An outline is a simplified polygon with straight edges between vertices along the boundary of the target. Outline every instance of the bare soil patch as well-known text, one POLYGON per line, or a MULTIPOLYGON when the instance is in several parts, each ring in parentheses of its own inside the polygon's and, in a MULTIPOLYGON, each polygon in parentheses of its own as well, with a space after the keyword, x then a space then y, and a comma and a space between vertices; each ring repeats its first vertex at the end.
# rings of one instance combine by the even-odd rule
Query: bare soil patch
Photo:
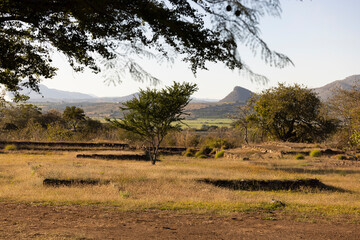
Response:
POLYGON ((360 233, 359 224, 350 222, 346 219, 339 218, 331 220, 322 219, 318 217, 311 217, 311 223, 306 216, 285 214, 281 212, 259 212, 235 213, 227 215, 184 213, 173 211, 155 211, 127 212, 120 211, 115 207, 85 206, 47 206, 16 203, 0 202, 0 239, 7 239, 359 239, 360 233))

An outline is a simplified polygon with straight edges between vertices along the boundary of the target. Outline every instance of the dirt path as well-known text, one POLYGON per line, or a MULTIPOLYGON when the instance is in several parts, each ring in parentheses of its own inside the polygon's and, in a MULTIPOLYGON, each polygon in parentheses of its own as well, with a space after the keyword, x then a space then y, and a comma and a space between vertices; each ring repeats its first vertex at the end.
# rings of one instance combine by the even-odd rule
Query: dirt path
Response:
POLYGON ((63 206, 38 206, 14 203, 0 202, 0 239, 208 239, 327 239, 360 239, 360 231, 359 224, 351 223, 342 220, 330 221, 318 220, 312 223, 299 220, 297 216, 286 216, 281 213, 237 213, 230 216, 221 216, 213 214, 190 214, 171 211, 156 211, 126 212, 118 211, 115 207, 63 206))

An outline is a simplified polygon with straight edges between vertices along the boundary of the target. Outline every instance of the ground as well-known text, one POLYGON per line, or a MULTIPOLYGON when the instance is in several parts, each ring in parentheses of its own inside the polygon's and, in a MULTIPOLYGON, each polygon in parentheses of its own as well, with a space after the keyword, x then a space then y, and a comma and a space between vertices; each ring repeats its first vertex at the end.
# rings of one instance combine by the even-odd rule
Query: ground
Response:
POLYGON ((119 211, 116 207, 90 206, 55 206, 0 202, 0 239, 7 239, 360 239, 359 225, 355 223, 348 223, 345 219, 337 218, 331 220, 311 217, 311 220, 305 216, 286 214, 279 212, 259 212, 237 213, 222 215, 208 213, 202 214, 155 210, 141 211, 119 211))
POLYGON ((360 153, 346 153, 331 151, 325 146, 300 144, 270 143, 272 144, 260 144, 227 150, 224 158, 217 159, 213 158, 200 159, 178 155, 163 155, 160 162, 153 166, 148 161, 131 161, 127 159, 105 159, 79 158, 77 154, 109 154, 114 155, 139 154, 132 150, 77 149, 70 147, 27 149, 20 149, 12 151, 0 151, 0 239, 199 239, 360 239, 360 162, 356 156, 360 153), (254 189, 235 189, 229 186, 212 184, 202 181, 206 179, 219 180, 223 182, 233 182, 250 180, 259 185, 262 181, 281 183, 316 178, 321 185, 287 189, 266 189, 262 187, 254 189), (55 179, 63 181, 78 180, 74 185, 47 185, 45 179, 55 179), (324 154, 319 157, 310 157, 308 153, 314 149, 320 149, 324 154), (299 153, 303 154, 304 159, 295 158, 299 153))

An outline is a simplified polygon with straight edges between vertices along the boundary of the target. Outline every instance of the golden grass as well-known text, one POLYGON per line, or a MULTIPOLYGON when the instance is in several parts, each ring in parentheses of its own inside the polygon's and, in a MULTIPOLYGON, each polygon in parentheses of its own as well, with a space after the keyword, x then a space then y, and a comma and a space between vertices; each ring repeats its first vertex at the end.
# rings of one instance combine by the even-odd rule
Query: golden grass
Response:
POLYGON ((43 204, 97 204, 118 206, 124 210, 161 209, 187 210, 205 212, 222 212, 245 211, 260 209, 270 209, 274 207, 271 203, 272 198, 279 200, 287 204, 283 211, 290 211, 329 214, 351 214, 355 216, 360 215, 360 164, 348 167, 329 166, 329 162, 339 160, 324 158, 297 160, 292 156, 286 156, 282 159, 266 157, 244 161, 237 159, 199 159, 176 156, 161 157, 162 161, 153 166, 148 162, 124 161, 111 161, 88 159, 76 159, 76 153, 70 152, 36 154, 19 151, 0 155, 0 199, 25 202, 37 202, 43 204), (274 191, 236 191, 217 187, 195 181, 202 178, 227 179, 265 179, 263 180, 317 178, 325 184, 344 189, 350 192, 330 192, 326 191, 308 192, 274 191), (75 179, 92 179, 111 180, 110 184, 105 185, 62 187, 44 187, 42 181, 46 178, 75 179))

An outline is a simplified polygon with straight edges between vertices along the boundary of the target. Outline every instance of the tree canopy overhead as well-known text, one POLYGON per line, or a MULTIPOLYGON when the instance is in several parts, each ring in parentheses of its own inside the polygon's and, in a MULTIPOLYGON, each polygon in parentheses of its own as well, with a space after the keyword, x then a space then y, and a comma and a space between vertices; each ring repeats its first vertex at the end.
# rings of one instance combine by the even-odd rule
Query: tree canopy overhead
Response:
POLYGON ((248 69, 240 57, 239 50, 239 45, 243 44, 251 48, 255 53, 260 52, 263 60, 271 65, 282 67, 291 62, 285 55, 272 51, 260 37, 258 26, 260 17, 267 15, 279 16, 281 10, 279 0, 234 0, 230 1, 214 0, 58 0, 0 0, 0 83, 9 90, 15 92, 23 86, 38 90, 37 85, 42 78, 52 78, 57 71, 51 64, 51 50, 58 50, 67 56, 70 64, 76 71, 81 71, 85 66, 98 73, 102 68, 111 67, 125 69, 137 80, 158 80, 145 72, 130 56, 135 55, 172 60, 173 54, 179 54, 184 61, 188 62, 194 74, 199 69, 206 69, 205 62, 223 62, 230 69, 248 69))

